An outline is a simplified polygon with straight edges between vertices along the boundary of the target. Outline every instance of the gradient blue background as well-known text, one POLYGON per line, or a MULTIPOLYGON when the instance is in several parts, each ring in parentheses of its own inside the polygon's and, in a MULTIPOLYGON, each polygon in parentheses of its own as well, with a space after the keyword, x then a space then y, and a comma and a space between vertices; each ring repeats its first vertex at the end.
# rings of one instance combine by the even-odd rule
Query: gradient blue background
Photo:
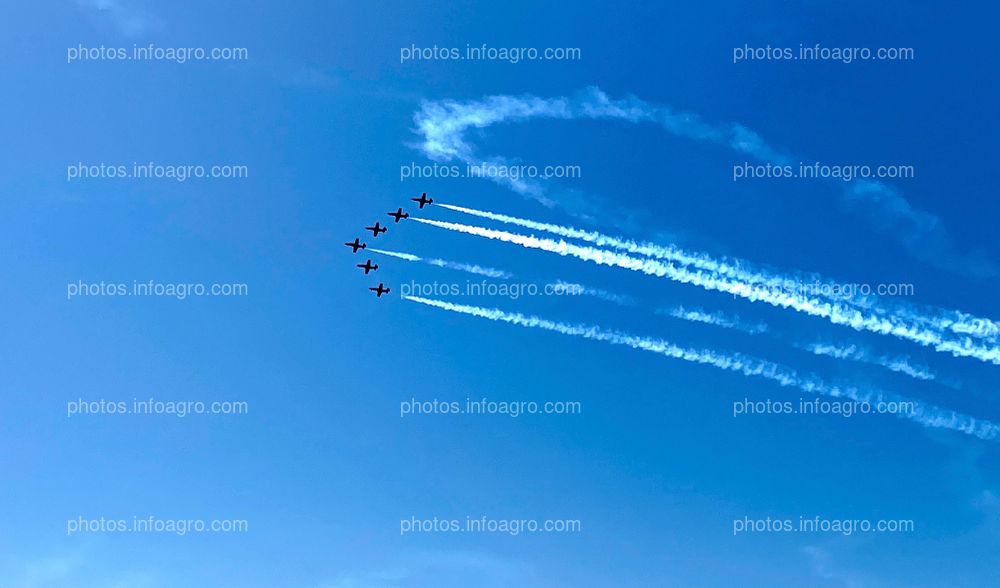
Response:
MULTIPOLYGON (((413 145, 413 115, 423 99, 474 99, 493 94, 570 95, 589 85, 698 113, 708 121, 739 121, 790 152, 832 162, 911 163, 918 177, 895 184, 912 204, 940 216, 960 249, 1000 261, 997 231, 998 99, 994 5, 920 2, 604 4, 596 3, 246 3, 113 1, 8 3, 0 11, 2 63, 0 190, 0 304, 0 587, 209 586, 335 588, 458 586, 917 587, 994 585, 1000 565, 998 445, 885 417, 731 418, 732 402, 746 398, 797 399, 775 385, 626 349, 444 313, 389 296, 375 301, 343 242, 423 190, 444 201, 560 222, 573 220, 482 180, 399 181, 399 165, 426 162, 413 145), (249 401, 250 415, 228 417, 65 417, 67 400, 147 398, 249 401), (237 163, 250 168, 249 180, 65 181, 69 163, 237 163), (914 46, 913 63, 731 63, 735 45, 914 46), (230 63, 65 63, 66 47, 153 43, 161 46, 248 47, 250 60, 230 63), (402 400, 483 397, 499 400, 574 400, 584 403, 581 416, 398 417, 402 400), (238 535, 65 535, 66 519, 132 517, 248 519, 251 532, 238 535), (799 517, 915 519, 916 533, 893 535, 731 534, 734 517, 799 517), (133 281, 247 282, 245 298, 80 298, 66 301, 67 282, 133 281), (581 47, 581 62, 399 62, 400 47, 464 45, 581 47), (400 518, 580 518, 581 534, 399 534, 400 518)), ((997 281, 931 267, 839 207, 836 186, 813 182, 731 182, 732 152, 671 137, 655 127, 609 122, 543 122, 493 127, 474 137, 486 152, 519 157, 530 164, 580 164, 585 177, 566 183, 622 207, 650 212, 637 238, 660 232, 689 247, 856 282, 913 282, 918 301, 997 318, 997 281)), ((504 268, 534 281, 562 278, 637 296, 641 305, 629 310, 591 299, 455 300, 595 324, 774 359, 833 378, 846 376, 996 420, 997 369, 711 293, 407 223, 378 238, 387 248, 504 268), (788 341, 816 335, 865 342, 887 353, 907 354, 963 385, 955 390, 796 351, 788 341), (784 338, 752 337, 654 315, 651 308, 692 304, 768 322, 784 338)), ((465 283, 466 275, 383 258, 377 278, 392 286, 412 280, 465 283)), ((426 216, 459 221, 459 216, 430 208, 426 216)))

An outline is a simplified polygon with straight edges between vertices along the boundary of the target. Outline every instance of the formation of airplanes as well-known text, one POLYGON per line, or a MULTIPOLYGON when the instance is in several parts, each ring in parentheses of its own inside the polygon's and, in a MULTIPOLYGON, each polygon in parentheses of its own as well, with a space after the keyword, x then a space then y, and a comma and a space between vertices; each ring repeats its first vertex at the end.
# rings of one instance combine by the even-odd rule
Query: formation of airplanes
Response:
MULTIPOLYGON (((368 231, 372 231, 372 238, 377 238, 379 235, 387 232, 388 227, 383 226, 377 221, 371 226, 363 227, 368 231)), ((394 218, 394 224, 398 224, 401 220, 409 218, 409 213, 405 212, 402 207, 398 207, 396 211, 385 213, 394 218)), ((379 269, 378 264, 372 264, 372 259, 367 259, 365 263, 356 265, 356 267, 362 270, 366 276, 371 272, 379 269)), ((367 243, 361 242, 359 238, 355 238, 353 242, 344 243, 345 246, 350 247, 354 255, 360 250, 366 249, 367 243)), ((433 204, 433 199, 427 197, 426 191, 417 198, 411 198, 411 200, 418 203, 420 209, 429 204, 433 204)), ((380 282, 377 287, 371 287, 367 289, 374 292, 377 298, 381 298, 382 295, 390 292, 390 288, 385 287, 384 283, 380 282)))

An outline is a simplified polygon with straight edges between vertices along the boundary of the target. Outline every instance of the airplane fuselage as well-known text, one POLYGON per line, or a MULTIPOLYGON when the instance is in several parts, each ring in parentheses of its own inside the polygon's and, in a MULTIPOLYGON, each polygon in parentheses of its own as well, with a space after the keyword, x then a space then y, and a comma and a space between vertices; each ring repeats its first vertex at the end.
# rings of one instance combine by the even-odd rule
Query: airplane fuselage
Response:
POLYGON ((433 199, 426 198, 426 193, 422 193, 422 195, 418 198, 411 198, 411 200, 419 203, 419 208, 421 209, 427 204, 433 203, 433 199))

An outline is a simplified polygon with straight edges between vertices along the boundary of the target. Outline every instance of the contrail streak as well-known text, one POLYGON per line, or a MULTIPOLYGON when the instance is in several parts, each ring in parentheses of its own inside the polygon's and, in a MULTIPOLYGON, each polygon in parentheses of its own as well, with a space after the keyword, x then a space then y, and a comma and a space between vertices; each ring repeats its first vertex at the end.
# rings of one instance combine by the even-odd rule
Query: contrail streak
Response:
POLYGON ((664 246, 651 243, 635 241, 613 237, 594 231, 583 230, 550 223, 544 223, 506 215, 459 206, 442 203, 434 205, 450 210, 499 222, 550 233, 563 237, 585 241, 600 247, 610 247, 640 255, 664 259, 698 267, 710 271, 722 273, 737 271, 723 262, 717 261, 704 254, 689 253, 674 247, 664 246))
POLYGON ((606 330, 597 326, 564 323, 516 313, 413 296, 403 296, 404 299, 445 310, 529 328, 535 328, 633 348, 660 354, 665 356, 767 379, 787 387, 794 387, 810 393, 874 404, 881 402, 907 402, 913 411, 898 413, 899 418, 907 418, 927 427, 951 429, 989 440, 995 439, 1000 431, 1000 426, 991 422, 905 398, 891 393, 875 390, 862 392, 853 387, 845 387, 829 384, 814 376, 801 376, 793 369, 771 362, 738 354, 728 354, 705 349, 683 348, 667 341, 606 330))
POLYGON ((958 356, 972 357, 1000 365, 1000 348, 975 345, 968 339, 963 342, 946 340, 937 333, 909 325, 905 325, 873 313, 866 314, 856 309, 846 308, 842 305, 794 296, 784 292, 761 292, 747 284, 708 272, 680 267, 668 262, 647 258, 637 258, 614 251, 503 231, 468 225, 411 217, 413 221, 458 232, 519 245, 526 248, 546 251, 603 265, 618 267, 726 293, 752 301, 760 301, 782 308, 788 308, 811 315, 824 318, 833 323, 885 335, 891 335, 958 356))
POLYGON ((594 288, 580 284, 567 282, 560 280, 549 284, 555 288, 559 288, 568 293, 585 295, 623 306, 631 306, 635 305, 635 301, 632 297, 607 291, 602 289, 594 288))
POLYGON ((397 252, 372 248, 368 248, 368 251, 401 259, 412 262, 418 262, 423 260, 420 257, 412 254, 401 252, 397 252))
POLYGON ((709 313, 697 308, 695 309, 687 309, 682 306, 668 310, 656 310, 657 314, 666 314, 673 317, 693 322, 697 322, 740 331, 750 334, 758 334, 766 332, 769 329, 765 323, 749 324, 745 323, 738 317, 727 317, 718 312, 714 313, 709 313))
POLYGON ((461 271, 483 276, 502 279, 510 279, 513 274, 498 269, 434 258, 422 258, 413 254, 377 249, 368 247, 368 251, 401 259, 413 262, 420 262, 439 267, 461 271))
POLYGON ((881 355, 873 355, 868 349, 851 344, 845 347, 822 343, 811 343, 800 347, 818 355, 850 360, 880 366, 895 372, 902 373, 919 380, 935 380, 935 375, 926 367, 912 365, 906 357, 892 357, 881 355))
POLYGON ((546 223, 465 207, 441 203, 435 205, 456 212, 587 242, 599 247, 608 247, 639 255, 676 262, 744 282, 762 290, 797 293, 800 298, 817 297, 864 309, 878 308, 891 314, 898 319, 912 322, 939 331, 951 331, 960 336, 970 336, 996 342, 1000 336, 1000 324, 988 319, 976 317, 960 312, 941 309, 928 309, 938 316, 927 316, 902 304, 896 308, 884 309, 868 296, 858 296, 851 285, 845 285, 821 279, 817 276, 782 275, 755 268, 748 261, 716 259, 705 253, 684 251, 676 246, 637 241, 607 235, 596 231, 584 230, 551 223, 546 223))

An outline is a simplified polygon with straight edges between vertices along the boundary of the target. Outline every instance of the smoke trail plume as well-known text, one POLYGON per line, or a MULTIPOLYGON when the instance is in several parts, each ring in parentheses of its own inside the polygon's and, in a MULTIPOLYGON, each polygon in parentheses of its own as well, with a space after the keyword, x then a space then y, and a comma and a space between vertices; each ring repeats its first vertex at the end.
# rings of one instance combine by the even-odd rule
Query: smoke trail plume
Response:
POLYGON ((633 306, 636 302, 632 297, 607 291, 602 289, 594 288, 580 284, 559 280, 550 284, 553 288, 557 288, 563 291, 575 294, 580 294, 597 298, 609 302, 623 306, 633 306))
POLYGON ((811 343, 799 346, 817 355, 850 360, 880 366, 895 372, 902 373, 919 380, 935 380, 935 375, 926 367, 912 365, 907 357, 891 357, 883 355, 876 355, 866 348, 856 345, 841 346, 824 343, 811 343))
POLYGON ((709 313, 699 308, 689 309, 680 306, 673 309, 665 310, 656 310, 657 314, 666 314, 670 316, 684 320, 717 326, 730 329, 737 330, 750 334, 758 334, 766 332, 769 329, 765 323, 747 324, 738 317, 727 317, 720 312, 709 313))
POLYGON ((404 299, 445 310, 529 328, 534 328, 625 346, 691 362, 712 366, 721 369, 764 378, 786 387, 794 387, 810 393, 874 404, 881 402, 909 402, 913 407, 913 411, 897 414, 901 418, 907 418, 927 427, 952 429, 984 439, 995 439, 1000 432, 1000 425, 878 390, 860 391, 856 388, 829 384, 814 376, 803 376, 791 369, 772 362, 737 354, 722 353, 705 349, 683 348, 667 341, 606 330, 600 327, 580 324, 569 324, 500 310, 459 304, 413 296, 403 296, 404 299))
POLYGON ((436 206, 469 215, 587 242, 599 247, 608 247, 635 254, 680 263, 746 283, 757 289, 795 293, 801 297, 820 298, 863 309, 876 308, 900 321, 912 322, 919 326, 941 332, 950 331, 959 336, 982 338, 988 342, 1000 341, 1000 324, 988 319, 976 317, 957 311, 930 308, 922 310, 899 303, 888 308, 873 296, 858 295, 853 285, 836 283, 811 274, 806 275, 791 273, 779 274, 755 267, 745 260, 716 259, 704 253, 686 251, 675 246, 636 241, 607 235, 599 232, 541 222, 465 207, 441 203, 436 206))
POLYGON ((413 254, 377 249, 368 247, 368 251, 401 259, 412 262, 420 262, 439 267, 461 271, 493 278, 506 279, 510 279, 513 275, 502 270, 471 264, 456 262, 434 258, 422 258, 413 254))
POLYGON ((782 308, 788 308, 814 316, 824 318, 833 323, 885 335, 891 335, 958 356, 972 357, 1000 365, 1000 347, 988 347, 974 344, 968 340, 962 342, 946 340, 937 333, 895 321, 875 313, 867 313, 838 304, 810 299, 781 292, 760 291, 747 284, 708 272, 679 267, 671 263, 654 259, 632 257, 618 252, 543 238, 522 235, 499 230, 461 224, 411 217, 413 221, 462 233, 473 235, 576 258, 598 264, 622 268, 726 293, 752 301, 760 301, 782 308))

